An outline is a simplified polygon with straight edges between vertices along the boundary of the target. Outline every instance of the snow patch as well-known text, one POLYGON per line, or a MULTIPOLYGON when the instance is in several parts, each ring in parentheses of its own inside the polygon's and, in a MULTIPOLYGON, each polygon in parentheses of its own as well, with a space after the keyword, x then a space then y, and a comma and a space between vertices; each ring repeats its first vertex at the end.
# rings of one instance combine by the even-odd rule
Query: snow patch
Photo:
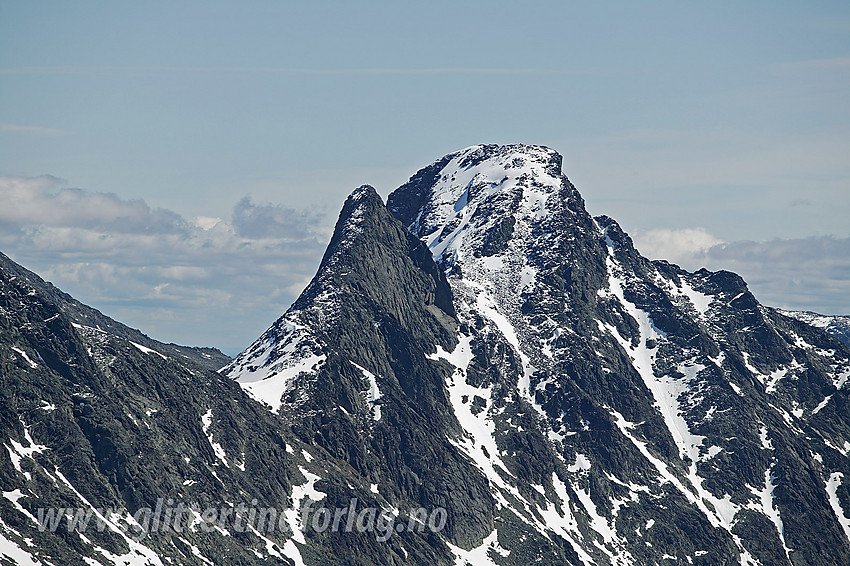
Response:
POLYGON ((9 439, 9 443, 6 447, 13 465, 19 472, 24 473, 21 467, 21 461, 25 458, 33 459, 35 455, 48 450, 48 446, 36 444, 30 435, 29 428, 24 425, 24 440, 29 444, 26 447, 22 444, 11 438, 9 439))
POLYGON ((377 401, 383 396, 378 386, 376 376, 361 366, 350 360, 350 363, 360 370, 363 375, 369 381, 369 388, 365 393, 367 402, 373 410, 373 418, 377 423, 381 418, 381 406, 377 401))
POLYGON ((522 498, 517 488, 505 482, 495 468, 496 464, 506 471, 506 467, 499 456, 499 452, 495 439, 495 424, 489 414, 492 405, 491 396, 492 386, 481 388, 470 385, 466 382, 466 370, 473 357, 470 344, 473 337, 459 335, 457 345, 451 353, 447 353, 441 346, 437 344, 437 353, 428 355, 428 359, 436 360, 442 359, 453 365, 455 369, 447 385, 450 400, 456 417, 465 433, 460 439, 449 439, 452 443, 469 456, 492 484, 515 495, 518 499, 522 498), (483 399, 485 404, 473 413, 473 400, 477 397, 483 399))
POLYGON ((17 543, 5 537, 3 533, 0 533, 0 556, 4 557, 13 564, 20 566, 42 566, 42 562, 36 558, 29 552, 20 547, 17 543))
POLYGON ((476 566, 498 566, 490 556, 491 552, 495 553, 500 556, 505 557, 509 555, 510 551, 503 549, 498 542, 498 532, 494 529, 492 533, 483 540, 482 544, 468 551, 454 545, 447 541, 444 541, 451 550, 455 556, 455 566, 462 566, 471 565, 476 566))
POLYGON ((652 369, 658 348, 657 341, 666 337, 655 326, 649 314, 639 308, 625 298, 623 289, 625 281, 614 275, 619 266, 610 254, 607 259, 609 275, 609 288, 629 315, 638 322, 640 335, 638 345, 633 347, 631 341, 620 335, 619 331, 613 325, 605 325, 611 334, 632 357, 634 366, 652 395, 667 427, 679 450, 680 458, 695 461, 706 437, 692 434, 687 423, 682 415, 679 399, 690 390, 690 384, 705 367, 701 364, 679 365, 678 370, 686 376, 677 379, 668 375, 657 377, 652 369), (656 342, 652 349, 647 346, 649 339, 656 342))
POLYGON ((274 412, 278 412, 283 404, 282 397, 291 388, 294 378, 303 372, 317 372, 326 359, 326 355, 312 355, 284 368, 278 369, 278 366, 273 366, 263 373, 257 372, 246 377, 252 381, 242 381, 242 377, 238 380, 243 389, 247 391, 252 397, 270 406, 274 412), (261 375, 260 380, 255 379, 261 375))
POLYGON ((591 461, 584 455, 579 452, 576 456, 575 462, 572 465, 568 466, 568 471, 575 473, 582 471, 589 471, 591 468, 591 461))
POLYGON ((787 546, 784 534, 784 526, 778 508, 774 503, 775 497, 774 492, 775 488, 774 479, 771 469, 769 467, 765 472, 765 481, 763 489, 759 489, 749 486, 752 493, 758 497, 758 504, 749 503, 748 507, 761 512, 771 520, 777 531, 785 553, 790 563, 790 554, 791 550, 787 546))
POLYGON ((19 348, 13 346, 11 349, 18 353, 30 366, 32 369, 36 369, 40 366, 36 363, 29 357, 25 351, 19 348))
POLYGON ((105 523, 108 529, 123 538, 126 543, 129 547, 129 552, 123 555, 116 555, 104 550, 100 550, 111 562, 129 566, 164 566, 156 552, 138 542, 125 534, 121 526, 113 522, 112 518, 107 518, 84 497, 76 489, 59 470, 55 468, 54 473, 77 497, 83 503, 93 511, 96 517, 105 523))
POLYGON ((846 538, 850 541, 850 518, 847 517, 842 507, 839 499, 837 495, 837 489, 842 484, 844 476, 841 472, 833 472, 825 483, 825 487, 828 495, 828 499, 831 507, 842 528, 846 538))
POLYGON ((827 395, 823 400, 823 401, 818 404, 812 412, 813 415, 816 414, 824 408, 825 408, 827 404, 828 404, 832 397, 832 395, 827 395))
POLYGON ((137 343, 131 341, 130 343, 136 348, 142 352, 148 354, 154 354, 166 360, 169 358, 157 351, 137 343))
POLYGON ((217 459, 223 463, 225 467, 230 467, 226 455, 226 453, 221 445, 215 441, 212 435, 209 431, 212 423, 212 409, 210 409, 201 417, 203 430, 212 448, 217 459))
POLYGON ((681 287, 682 293, 686 296, 697 312, 702 317, 704 317, 714 299, 714 297, 698 291, 693 288, 688 282, 683 279, 681 279, 682 286, 681 287))

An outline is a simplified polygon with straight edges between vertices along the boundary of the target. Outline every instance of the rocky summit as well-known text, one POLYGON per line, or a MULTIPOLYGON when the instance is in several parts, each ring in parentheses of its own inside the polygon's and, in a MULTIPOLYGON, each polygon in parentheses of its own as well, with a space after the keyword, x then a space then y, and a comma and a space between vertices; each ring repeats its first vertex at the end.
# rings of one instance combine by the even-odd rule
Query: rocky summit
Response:
POLYGON ((613 218, 590 216, 578 191, 561 171, 562 156, 546 147, 481 145, 453 153, 420 170, 384 202, 371 186, 360 187, 347 198, 317 274, 295 303, 254 343, 217 373, 215 353, 140 341, 122 325, 66 297, 5 257, 0 267, 0 399, 5 451, 0 452, 0 554, 17 563, 73 564, 608 565, 850 565, 850 413, 845 385, 850 377, 850 348, 825 330, 828 324, 761 305, 734 272, 685 271, 674 264, 644 258, 613 218), (186 529, 142 529, 137 518, 161 499, 239 513, 240 502, 276 511, 284 528, 268 529, 190 520, 186 529), (103 529, 43 528, 43 510, 48 507, 105 509, 103 529))

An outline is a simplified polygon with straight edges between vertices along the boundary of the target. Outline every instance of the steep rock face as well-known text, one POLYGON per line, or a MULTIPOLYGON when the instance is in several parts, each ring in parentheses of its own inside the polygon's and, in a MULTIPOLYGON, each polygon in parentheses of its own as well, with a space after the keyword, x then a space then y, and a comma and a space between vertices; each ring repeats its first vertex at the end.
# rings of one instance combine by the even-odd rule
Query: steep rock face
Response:
MULTIPOLYGON (((444 507, 450 512, 445 531, 448 540, 467 545, 492 531, 492 499, 485 481, 451 443, 464 432, 454 415, 444 384, 450 372, 446 365, 427 358, 438 350, 455 350, 457 325, 449 285, 424 244, 408 233, 388 211, 372 187, 360 187, 345 202, 333 236, 316 275, 299 299, 258 341, 241 354, 224 371, 285 418, 305 442, 314 442, 350 464, 361 476, 361 485, 377 484, 380 496, 395 509, 444 507)), ((412 554, 406 561, 441 562, 433 552, 412 554)), ((341 493, 338 502, 329 493, 327 501, 346 508, 349 494, 341 493)), ((340 545, 344 537, 330 532, 331 545, 340 545)), ((444 557, 451 555, 444 543, 435 544, 444 557)))
POLYGON ((464 358, 449 392, 458 384, 481 399, 476 406, 462 401, 453 407, 468 430, 490 427, 491 435, 465 447, 469 457, 487 474, 497 499, 497 515, 543 515, 544 520, 526 522, 560 535, 585 563, 653 563, 667 556, 696 563, 831 564, 850 561, 846 524, 847 491, 841 482, 848 472, 844 384, 850 372, 849 352, 832 337, 760 306, 739 276, 726 272, 687 272, 665 262, 651 262, 640 256, 627 236, 611 218, 590 218, 577 191, 560 172, 561 157, 547 148, 528 146, 476 146, 448 156, 419 172, 388 198, 388 208, 429 247, 452 287, 460 326, 459 342, 472 354, 464 358), (520 491, 521 504, 506 499, 513 489, 520 491), (542 511, 554 509, 565 517, 547 517, 542 511), (540 498, 526 492, 529 485, 539 487, 540 498), (477 451, 489 442, 486 459, 477 451))
MULTIPOLYGON (((140 509, 195 504, 198 509, 233 509, 240 502, 275 509, 292 509, 292 496, 316 468, 301 451, 302 446, 281 421, 249 397, 232 381, 191 361, 167 344, 154 349, 104 330, 127 328, 98 313, 98 326, 85 326, 66 310, 67 302, 54 302, 56 292, 44 294, 36 276, 5 258, 0 268, 0 440, 0 554, 19 564, 188 564, 279 564, 301 556, 291 533, 278 530, 264 535, 225 529, 208 532, 198 527, 141 533, 133 519, 140 509), (38 527, 48 509, 98 510, 100 517, 91 514, 88 528, 74 530, 61 518, 55 531, 38 527)), ((325 455, 323 469, 334 465, 325 455)), ((336 473, 348 482, 345 470, 336 473)), ((94 310, 79 303, 80 311, 94 310)))

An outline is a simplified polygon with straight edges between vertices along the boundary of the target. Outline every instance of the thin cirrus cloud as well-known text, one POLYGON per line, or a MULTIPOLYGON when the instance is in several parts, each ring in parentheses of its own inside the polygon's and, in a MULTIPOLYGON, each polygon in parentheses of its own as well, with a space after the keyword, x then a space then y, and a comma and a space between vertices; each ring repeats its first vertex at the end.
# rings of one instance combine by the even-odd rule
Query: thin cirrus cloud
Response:
POLYGON ((6 132, 28 134, 46 136, 61 136, 74 134, 72 131, 61 129, 27 125, 23 125, 4 123, 0 123, 0 132, 6 132))
POLYGON ((35 178, 0 177, 0 250, 86 303, 161 340, 200 345, 214 345, 234 354, 247 345, 287 308, 314 273, 330 232, 323 215, 243 198, 234 207, 231 218, 185 218, 172 211, 151 207, 142 200, 124 200, 113 194, 66 188, 54 177, 44 176, 35 178))
POLYGON ((133 67, 115 66, 57 66, 55 67, 38 67, 0 68, 0 75, 38 75, 125 72, 206 73, 244 73, 294 75, 333 75, 352 76, 375 75, 437 75, 441 74, 454 75, 544 75, 564 73, 556 69, 534 68, 463 67, 417 67, 403 68, 398 67, 350 68, 309 68, 287 67, 213 66, 137 66, 133 67))
POLYGON ((769 68, 779 71, 796 71, 819 70, 840 70, 850 67, 850 57, 837 57, 835 58, 826 58, 795 61, 773 64, 769 68))

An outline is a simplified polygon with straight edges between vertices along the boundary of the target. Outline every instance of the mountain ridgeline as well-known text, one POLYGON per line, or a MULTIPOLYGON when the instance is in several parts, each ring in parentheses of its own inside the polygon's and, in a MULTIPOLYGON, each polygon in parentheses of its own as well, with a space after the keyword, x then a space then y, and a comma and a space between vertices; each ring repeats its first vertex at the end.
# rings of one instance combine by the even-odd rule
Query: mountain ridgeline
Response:
POLYGON ((370 186, 359 187, 347 198, 317 274, 295 303, 259 339, 217 373, 212 361, 157 342, 142 343, 113 321, 84 319, 65 297, 18 266, 0 265, 2 422, 7 451, 0 453, 0 553, 22 563, 184 564, 519 565, 823 565, 850 564, 850 413, 845 385, 850 377, 850 348, 822 329, 759 303, 738 275, 724 271, 688 272, 670 263, 645 259, 613 218, 590 216, 578 191, 561 171, 561 155, 545 147, 487 145, 452 153, 419 171, 384 202, 370 186), (231 529, 151 532, 141 543, 123 534, 129 515, 163 497, 225 507, 256 499, 255 505, 284 509, 289 532, 264 533, 231 529), (446 513, 439 529, 399 529, 386 537, 350 529, 320 528, 299 510, 308 499, 337 510, 359 503, 407 525, 417 510, 446 513), (115 508, 105 532, 39 531, 35 514, 44 505, 75 504, 115 508))
POLYGON ((845 344, 850 346, 850 316, 846 315, 823 315, 808 311, 795 311, 779 310, 781 314, 797 319, 808 324, 825 330, 845 344))

